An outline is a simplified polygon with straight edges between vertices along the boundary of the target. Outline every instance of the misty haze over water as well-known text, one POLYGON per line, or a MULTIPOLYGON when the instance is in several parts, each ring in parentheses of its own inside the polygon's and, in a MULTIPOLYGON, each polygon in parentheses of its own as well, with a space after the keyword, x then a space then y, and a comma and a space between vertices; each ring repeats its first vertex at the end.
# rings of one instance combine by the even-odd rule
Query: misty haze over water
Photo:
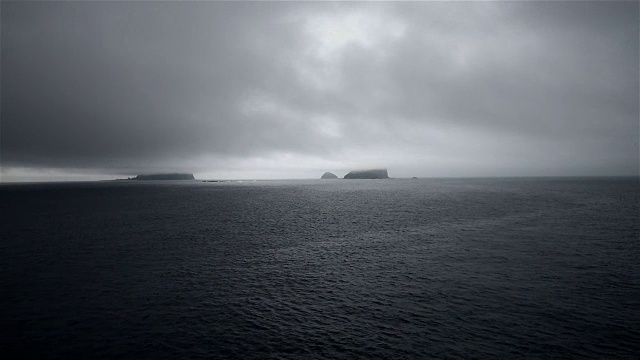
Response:
POLYGON ((3 275, 0 284, 0 312, 3 350, 23 357, 138 358, 469 358, 547 358, 551 357, 636 358, 639 350, 638 303, 639 278, 638 254, 640 189, 638 177, 621 178, 557 178, 273 181, 241 183, 163 182, 101 182, 68 184, 6 185, 0 186, 0 252, 3 275))

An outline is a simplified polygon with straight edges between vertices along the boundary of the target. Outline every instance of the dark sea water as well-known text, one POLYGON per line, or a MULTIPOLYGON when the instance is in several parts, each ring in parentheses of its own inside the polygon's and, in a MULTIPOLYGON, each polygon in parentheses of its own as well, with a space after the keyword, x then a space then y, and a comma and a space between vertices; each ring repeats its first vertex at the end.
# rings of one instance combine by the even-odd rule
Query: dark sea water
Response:
POLYGON ((110 182, 0 186, 0 309, 2 354, 15 353, 14 357, 61 358, 372 358, 638 358, 640 349, 640 184, 638 178, 507 178, 479 179, 271 181, 234 183, 170 182, 110 182))

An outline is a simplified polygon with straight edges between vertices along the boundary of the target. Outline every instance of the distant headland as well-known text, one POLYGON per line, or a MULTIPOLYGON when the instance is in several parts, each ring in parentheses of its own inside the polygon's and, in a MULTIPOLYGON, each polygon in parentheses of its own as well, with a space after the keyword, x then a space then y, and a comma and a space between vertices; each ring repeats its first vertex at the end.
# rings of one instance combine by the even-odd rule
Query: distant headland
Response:
POLYGON ((351 171, 344 176, 344 179, 389 179, 388 173, 387 169, 373 169, 369 170, 351 171))
POLYGON ((190 173, 172 173, 168 174, 158 174, 138 175, 130 180, 195 180, 194 175, 190 173))
POLYGON ((321 177, 321 179, 338 179, 338 177, 334 174, 330 172, 325 172, 321 177))

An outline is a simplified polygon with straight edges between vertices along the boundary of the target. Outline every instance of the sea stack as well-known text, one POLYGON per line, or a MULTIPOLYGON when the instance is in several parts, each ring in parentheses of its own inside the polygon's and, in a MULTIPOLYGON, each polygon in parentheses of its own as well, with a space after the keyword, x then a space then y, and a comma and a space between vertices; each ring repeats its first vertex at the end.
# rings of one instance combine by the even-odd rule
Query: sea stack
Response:
POLYGON ((194 175, 189 173, 173 173, 169 174, 156 174, 140 175, 136 176, 133 180, 195 180, 194 175))
POLYGON ((325 172, 321 177, 321 179, 338 179, 338 177, 334 174, 330 172, 325 172))
POLYGON ((373 169, 371 170, 366 170, 352 171, 345 175, 343 179, 389 179, 387 169, 373 169))

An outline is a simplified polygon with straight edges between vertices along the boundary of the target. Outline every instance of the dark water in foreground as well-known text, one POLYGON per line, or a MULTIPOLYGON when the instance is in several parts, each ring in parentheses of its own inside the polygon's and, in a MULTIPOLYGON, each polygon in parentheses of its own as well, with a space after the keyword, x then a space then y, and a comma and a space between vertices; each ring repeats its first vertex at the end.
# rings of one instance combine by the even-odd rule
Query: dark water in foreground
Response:
POLYGON ((637 358, 640 338, 640 191, 638 178, 523 178, 519 179, 471 179, 276 181, 244 183, 116 182, 36 185, 0 186, 0 309, 2 354, 15 350, 20 357, 239 358, 547 358, 552 357, 637 358))

